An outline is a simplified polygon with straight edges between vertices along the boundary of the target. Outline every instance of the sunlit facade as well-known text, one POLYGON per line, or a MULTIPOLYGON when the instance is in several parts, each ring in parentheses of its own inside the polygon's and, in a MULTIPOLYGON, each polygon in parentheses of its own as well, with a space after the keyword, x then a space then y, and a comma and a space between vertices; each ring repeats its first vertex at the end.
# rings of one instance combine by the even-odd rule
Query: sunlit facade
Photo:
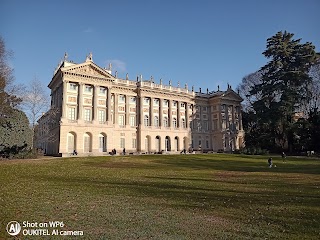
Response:
POLYGON ((178 153, 184 150, 192 150, 206 152, 222 150, 229 151, 239 149, 243 144, 243 134, 241 116, 241 99, 230 87, 225 91, 201 92, 190 91, 186 85, 182 87, 178 86, 164 85, 161 80, 157 85, 152 78, 144 81, 140 75, 136 80, 123 79, 118 78, 116 73, 112 75, 111 66, 107 69, 97 66, 92 60, 91 53, 83 63, 77 64, 66 59, 61 62, 48 86, 51 90, 51 110, 42 116, 38 123, 38 147, 43 149, 47 154, 54 155, 69 156, 75 151, 80 155, 106 155, 114 149, 119 153, 125 149, 126 153, 178 153))

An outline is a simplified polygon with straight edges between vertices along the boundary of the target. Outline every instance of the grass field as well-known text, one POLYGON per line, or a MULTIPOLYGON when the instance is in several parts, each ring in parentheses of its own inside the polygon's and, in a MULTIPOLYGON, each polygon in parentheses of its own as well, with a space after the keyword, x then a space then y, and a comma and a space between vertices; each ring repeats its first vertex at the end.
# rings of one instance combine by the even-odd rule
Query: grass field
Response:
POLYGON ((54 237, 26 237, 18 235, 20 239, 180 239, 320 239, 320 159, 287 158, 287 162, 283 163, 280 157, 274 157, 275 168, 268 168, 266 156, 253 156, 218 154, 206 154, 202 155, 152 155, 116 157, 68 158, 61 159, 0 161, 0 239, 10 239, 5 229, 8 222, 13 220, 35 222, 63 221, 65 226, 59 230, 84 230, 84 236, 54 237))

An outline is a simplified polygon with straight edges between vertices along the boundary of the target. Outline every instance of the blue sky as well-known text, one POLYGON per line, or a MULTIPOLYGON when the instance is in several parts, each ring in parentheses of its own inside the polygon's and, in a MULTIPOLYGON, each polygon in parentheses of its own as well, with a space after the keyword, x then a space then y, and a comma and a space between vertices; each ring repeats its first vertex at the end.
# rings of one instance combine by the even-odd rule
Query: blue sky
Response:
POLYGON ((144 79, 150 79, 151 74, 157 83, 161 77, 167 85, 170 79, 175 87, 179 81, 181 86, 187 83, 190 89, 193 84, 196 90, 203 89, 216 90, 219 84, 221 89, 226 89, 228 82, 235 88, 244 76, 257 70, 267 62, 262 54, 266 46, 266 39, 284 29, 295 34, 295 38, 302 38, 302 42, 311 41, 319 52, 320 45, 319 31, 320 15, 320 0, 276 0, 260 1, 256 0, 230 1, 216 1, 148 0, 89 1, 75 0, 61 1, 33 1, 1 0, 0 35, 4 38, 7 48, 14 52, 14 56, 10 61, 17 82, 28 84, 35 76, 43 82, 45 86, 50 82, 54 69, 67 51, 70 59, 78 63, 84 62, 87 53, 92 52, 94 62, 102 67, 107 66, 109 62, 113 62, 113 70, 118 70, 118 76, 124 78, 126 73, 129 73, 129 78, 133 80, 142 73, 144 79))

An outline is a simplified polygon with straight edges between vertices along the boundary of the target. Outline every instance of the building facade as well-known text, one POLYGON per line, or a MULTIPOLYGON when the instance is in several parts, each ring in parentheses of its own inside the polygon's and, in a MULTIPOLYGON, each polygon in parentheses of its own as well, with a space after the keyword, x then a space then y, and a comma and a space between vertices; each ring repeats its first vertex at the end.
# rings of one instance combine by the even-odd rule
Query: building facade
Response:
POLYGON ((225 91, 219 91, 202 93, 189 90, 187 86, 182 87, 178 86, 164 85, 160 79, 159 85, 152 80, 143 80, 141 75, 136 80, 122 79, 118 78, 116 72, 113 76, 110 65, 108 69, 100 67, 94 63, 90 54, 83 63, 78 64, 68 61, 66 57, 58 66, 51 81, 48 86, 51 90, 51 109, 40 118, 37 134, 37 146, 50 155, 70 156, 75 150, 80 155, 106 155, 114 149, 118 152, 122 152, 125 148, 126 153, 153 153, 166 152, 173 153, 191 149, 205 151, 232 151, 242 147, 244 134, 242 129, 241 112, 241 98, 230 87, 225 91))

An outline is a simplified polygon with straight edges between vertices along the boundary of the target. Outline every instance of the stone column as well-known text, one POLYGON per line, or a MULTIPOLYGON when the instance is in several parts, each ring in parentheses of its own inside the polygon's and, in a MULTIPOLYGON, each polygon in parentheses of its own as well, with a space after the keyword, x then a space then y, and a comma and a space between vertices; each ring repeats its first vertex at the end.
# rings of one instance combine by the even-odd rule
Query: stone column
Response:
POLYGON ((235 107, 236 106, 232 105, 232 125, 234 131, 235 129, 235 107))
POLYGON ((129 122, 130 110, 129 106, 130 100, 130 96, 128 95, 126 95, 125 98, 126 103, 124 104, 126 105, 125 110, 125 125, 129 125, 130 124, 129 122))
POLYGON ((63 95, 62 110, 62 118, 67 118, 67 90, 68 84, 69 82, 65 80, 63 82, 63 95))
POLYGON ((97 85, 94 85, 94 91, 93 95, 94 93, 93 100, 93 120, 97 122, 98 122, 98 100, 99 88, 101 88, 97 85))
POLYGON ((151 98, 150 96, 149 114, 150 121, 148 122, 150 122, 150 126, 153 126, 154 125, 153 114, 153 104, 154 98, 151 98))
POLYGON ((159 98, 159 127, 163 126, 163 99, 159 98))
POLYGON ((118 124, 118 102, 119 94, 115 93, 114 96, 114 124, 118 124))
POLYGON ((83 118, 83 89, 84 83, 79 83, 78 98, 78 120, 82 120, 83 118))
POLYGON ((143 105, 144 97, 142 96, 140 96, 139 106, 140 114, 139 119, 139 123, 142 127, 144 124, 144 109, 143 105))
POLYGON ((242 123, 242 117, 241 108, 239 105, 238 121, 239 119, 239 130, 243 130, 243 129, 242 126, 243 128, 242 123))
POLYGON ((181 122, 180 124, 181 119, 180 112, 180 108, 181 102, 179 101, 177 101, 177 128, 180 128, 181 122))
POLYGON ((190 105, 187 103, 185 103, 185 124, 186 128, 189 128, 189 109, 190 105))
POLYGON ((107 119, 110 124, 111 124, 111 106, 112 108, 111 103, 111 87, 108 87, 107 92, 107 119))
POLYGON ((172 100, 168 100, 168 106, 169 104, 168 111, 168 127, 170 127, 171 129, 172 125, 172 105, 171 107, 172 103, 172 100))

